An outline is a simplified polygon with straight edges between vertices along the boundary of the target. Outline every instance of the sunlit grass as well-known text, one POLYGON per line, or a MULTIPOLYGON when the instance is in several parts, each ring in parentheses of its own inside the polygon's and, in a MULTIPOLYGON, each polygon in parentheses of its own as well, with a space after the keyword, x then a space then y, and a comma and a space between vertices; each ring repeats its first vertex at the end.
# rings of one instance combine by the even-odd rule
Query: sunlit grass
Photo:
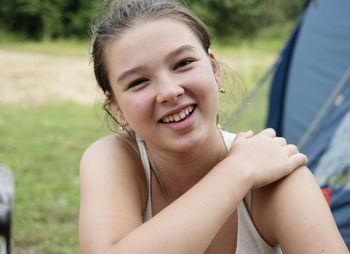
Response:
POLYGON ((33 108, 24 108, 17 106, 0 105, 0 162, 11 167, 16 181, 16 191, 13 216, 13 229, 12 233, 15 253, 41 253, 78 253, 78 241, 77 224, 79 204, 79 160, 85 148, 97 138, 106 134, 108 130, 102 125, 103 121, 102 112, 95 107, 87 107, 66 103, 54 105, 44 105, 33 108))
POLYGON ((76 40, 73 39, 69 40, 44 41, 42 41, 18 40, 14 41, 8 40, 0 41, 0 49, 19 52, 37 53, 64 56, 83 56, 85 57, 89 55, 90 47, 88 40, 76 40))
POLYGON ((242 43, 233 47, 226 45, 223 46, 214 44, 213 49, 214 53, 221 64, 223 75, 222 85, 225 89, 226 93, 220 96, 220 115, 219 113, 220 124, 228 130, 235 132, 245 131, 251 128, 256 133, 265 128, 268 105, 269 83, 265 82, 259 89, 256 89, 256 85, 269 69, 270 69, 277 59, 283 42, 280 38, 279 40, 259 41, 253 41, 242 43), (246 101, 248 96, 255 88, 256 91, 253 97, 246 101), (242 108, 239 114, 236 111, 238 106, 242 108))

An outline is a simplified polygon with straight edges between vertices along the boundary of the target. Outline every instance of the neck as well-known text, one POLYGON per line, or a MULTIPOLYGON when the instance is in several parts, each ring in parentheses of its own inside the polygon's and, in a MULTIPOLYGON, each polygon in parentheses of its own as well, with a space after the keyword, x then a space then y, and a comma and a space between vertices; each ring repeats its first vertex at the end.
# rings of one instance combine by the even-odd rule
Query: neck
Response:
POLYGON ((151 149, 147 148, 152 167, 155 167, 158 175, 168 195, 170 200, 174 200, 183 194, 204 177, 226 154, 226 148, 220 132, 217 128, 214 134, 209 137, 204 143, 189 152, 183 153, 175 153, 160 151, 156 149, 151 149))

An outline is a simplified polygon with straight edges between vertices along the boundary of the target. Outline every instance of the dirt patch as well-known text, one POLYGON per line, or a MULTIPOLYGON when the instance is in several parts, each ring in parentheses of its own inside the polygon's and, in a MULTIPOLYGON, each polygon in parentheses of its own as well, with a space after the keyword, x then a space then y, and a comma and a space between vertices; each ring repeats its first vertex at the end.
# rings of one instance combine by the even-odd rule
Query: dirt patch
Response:
MULTIPOLYGON (((96 83, 93 73, 92 65, 88 57, 59 56, 55 55, 17 52, 6 51, 0 49, 0 103, 8 103, 21 104, 25 106, 34 106, 49 102, 58 102, 71 101, 82 104, 93 104, 97 101, 103 100, 103 96, 96 83)), ((223 55, 218 58, 241 77, 245 84, 250 88, 256 81, 255 73, 263 73, 266 68, 273 62, 273 56, 264 57, 240 56, 242 57, 225 56, 223 55)))
POLYGON ((102 93, 100 92, 93 75, 92 65, 87 57, 56 56, 43 54, 38 54, 15 52, 0 50, 0 102, 5 103, 19 103, 23 105, 32 106, 50 102, 72 101, 82 104, 92 104, 103 98, 102 93))

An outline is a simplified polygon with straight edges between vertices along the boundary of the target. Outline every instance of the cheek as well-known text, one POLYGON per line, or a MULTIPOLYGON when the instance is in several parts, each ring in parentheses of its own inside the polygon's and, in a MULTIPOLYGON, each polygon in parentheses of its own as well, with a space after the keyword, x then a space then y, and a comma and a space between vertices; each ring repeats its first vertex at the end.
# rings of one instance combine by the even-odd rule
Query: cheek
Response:
POLYGON ((121 101, 121 107, 123 111, 125 117, 131 126, 134 123, 138 124, 139 122, 148 117, 151 115, 151 104, 149 100, 148 100, 146 96, 138 96, 136 94, 129 96, 125 96, 121 101))
POLYGON ((188 79, 192 81, 190 82, 191 86, 191 89, 196 97, 198 97, 201 104, 201 108, 202 110, 216 119, 218 111, 219 105, 219 99, 218 86, 214 76, 211 72, 207 71, 208 72, 199 72, 194 74, 188 79))
POLYGON ((200 72, 196 73, 192 73, 192 75, 188 77, 188 81, 192 88, 194 92, 195 92, 199 95, 197 96, 206 97, 210 97, 217 96, 218 92, 218 88, 217 84, 213 75, 208 75, 202 74, 206 72, 204 72, 200 73, 200 72))

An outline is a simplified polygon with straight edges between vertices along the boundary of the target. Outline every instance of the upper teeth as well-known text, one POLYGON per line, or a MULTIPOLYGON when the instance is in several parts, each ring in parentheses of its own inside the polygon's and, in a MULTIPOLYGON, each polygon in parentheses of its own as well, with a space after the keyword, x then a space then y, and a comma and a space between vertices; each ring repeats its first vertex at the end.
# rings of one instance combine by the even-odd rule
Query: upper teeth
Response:
POLYGON ((188 106, 180 112, 166 117, 162 118, 162 121, 166 123, 172 122, 176 122, 181 120, 183 119, 193 111, 193 106, 188 106))

